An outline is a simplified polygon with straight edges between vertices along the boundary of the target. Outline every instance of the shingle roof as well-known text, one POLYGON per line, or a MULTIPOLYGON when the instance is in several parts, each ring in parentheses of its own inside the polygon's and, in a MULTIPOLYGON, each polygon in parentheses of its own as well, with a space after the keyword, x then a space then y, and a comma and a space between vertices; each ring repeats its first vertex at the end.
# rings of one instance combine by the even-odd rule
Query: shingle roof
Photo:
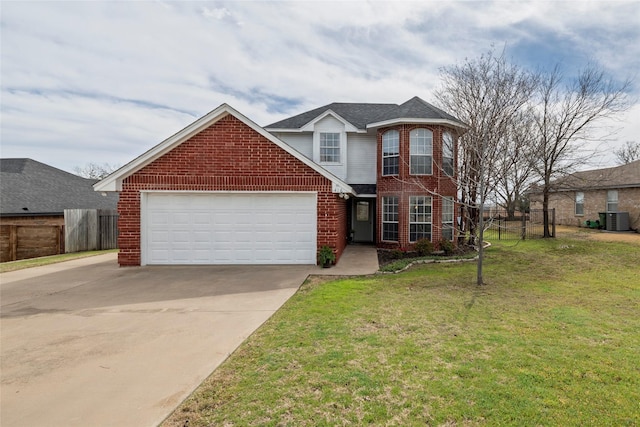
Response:
POLYGON ((4 216, 50 214, 62 214, 65 209, 116 209, 118 198, 117 194, 110 193, 104 196, 94 191, 92 185, 97 181, 83 178, 28 158, 14 158, 12 159, 0 159, 0 215, 4 216))
POLYGON ((640 187, 640 160, 635 161, 624 165, 614 167, 576 172, 556 181, 553 186, 559 191, 566 190, 596 189, 640 187))
POLYGON ((366 129, 368 124, 403 118, 445 120, 452 121, 464 125, 460 120, 416 96, 401 105, 393 104, 347 103, 332 103, 265 126, 265 129, 299 129, 328 110, 331 110, 359 129, 366 129))

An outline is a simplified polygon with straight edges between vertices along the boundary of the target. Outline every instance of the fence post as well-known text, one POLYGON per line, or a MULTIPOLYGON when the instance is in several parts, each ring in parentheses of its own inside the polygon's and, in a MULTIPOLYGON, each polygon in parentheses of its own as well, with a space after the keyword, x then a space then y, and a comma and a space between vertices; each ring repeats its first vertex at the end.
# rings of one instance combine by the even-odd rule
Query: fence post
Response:
POLYGON ((552 210, 552 237, 555 238, 556 236, 556 220, 555 216, 556 210, 554 207, 552 210))
POLYGON ((521 236, 522 240, 526 240, 526 212, 521 212, 521 236))
POLYGON ((10 225, 9 228, 9 261, 15 261, 17 258, 17 226, 15 225, 10 225))

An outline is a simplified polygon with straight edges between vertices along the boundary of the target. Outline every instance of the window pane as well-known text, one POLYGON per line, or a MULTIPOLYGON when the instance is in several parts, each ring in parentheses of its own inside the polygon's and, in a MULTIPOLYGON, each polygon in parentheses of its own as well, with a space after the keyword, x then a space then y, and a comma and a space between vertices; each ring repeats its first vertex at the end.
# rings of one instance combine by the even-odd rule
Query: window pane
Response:
POLYGON ((454 175, 454 158, 453 136, 448 132, 443 133, 443 161, 442 159, 443 167, 443 171, 446 175, 450 176, 454 175))
POLYGON ((575 215, 584 215, 584 193, 582 192, 576 192, 575 201, 575 215))
POLYGON ((432 154, 433 150, 432 141, 432 132, 426 129, 415 129, 410 132, 410 174, 432 174, 432 154))
POLYGON ((382 151, 383 175, 397 175, 399 172, 399 132, 395 130, 391 130, 384 133, 382 139, 382 151))
POLYGON ((618 208, 618 191, 616 190, 610 190, 607 194, 607 206, 606 208, 607 212, 617 212, 618 208))
POLYGON ((383 211, 382 239, 388 241, 398 241, 398 197, 382 197, 383 211))
POLYGON ((340 133, 320 133, 320 162, 327 162, 340 163, 340 133))
POLYGON ((397 156, 393 157, 383 158, 383 175, 397 175, 399 172, 399 158, 400 157, 397 156))
POLYGON ((410 206, 409 207, 410 241, 414 242, 420 239, 425 238, 431 240, 431 224, 432 220, 431 216, 432 210, 431 201, 431 197, 427 196, 411 196, 409 202, 410 206))
POLYGON ((442 199, 442 238, 446 240, 453 240, 454 222, 454 202, 453 198, 446 197, 442 199))

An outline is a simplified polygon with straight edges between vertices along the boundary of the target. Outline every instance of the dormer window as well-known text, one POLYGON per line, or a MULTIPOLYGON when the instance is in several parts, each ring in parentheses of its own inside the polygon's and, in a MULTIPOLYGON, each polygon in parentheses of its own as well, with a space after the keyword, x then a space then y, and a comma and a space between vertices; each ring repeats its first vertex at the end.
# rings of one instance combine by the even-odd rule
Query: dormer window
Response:
POLYGON ((340 133, 335 133, 322 132, 320 135, 320 163, 340 163, 340 133))
POLYGON ((389 130, 383 134, 382 139, 382 175, 399 175, 399 132, 396 130, 389 130))
POLYGON ((433 136, 431 131, 423 128, 420 128, 410 131, 410 174, 415 175, 428 175, 432 174, 433 142, 433 136))

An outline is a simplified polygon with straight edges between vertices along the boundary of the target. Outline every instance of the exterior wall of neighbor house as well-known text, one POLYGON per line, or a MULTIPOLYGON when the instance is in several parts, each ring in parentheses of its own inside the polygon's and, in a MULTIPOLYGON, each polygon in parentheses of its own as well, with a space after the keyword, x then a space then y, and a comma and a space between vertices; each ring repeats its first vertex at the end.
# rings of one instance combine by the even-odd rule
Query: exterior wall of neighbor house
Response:
POLYGON ((318 247, 325 245, 332 247, 339 258, 346 244, 346 201, 333 194, 331 181, 318 173, 274 144, 230 114, 124 180, 118 206, 119 216, 119 264, 124 265, 140 265, 141 260, 140 221, 140 191, 150 190, 203 191, 316 191, 317 195, 317 243, 318 247))
MULTIPOLYGON (((575 203, 576 191, 563 191, 551 193, 549 197, 549 209, 556 208, 556 223, 562 225, 576 226, 579 227, 584 226, 586 220, 599 220, 599 212, 606 212, 607 196, 608 190, 583 190, 584 196, 584 215, 575 215, 575 203)), ((629 212, 630 228, 636 230, 640 229, 640 188, 618 188, 618 212, 629 212)), ((530 197, 530 206, 534 209, 542 209, 542 194, 532 194, 530 197)))
MULTIPOLYGON (((413 125, 407 124, 378 129, 377 138, 377 191, 376 242, 379 247, 388 248, 412 249, 414 242, 410 242, 409 235, 410 226, 409 221, 409 205, 411 196, 432 196, 432 232, 431 241, 437 244, 442 238, 442 197, 451 197, 457 201, 457 189, 455 178, 445 175, 440 166, 442 161, 442 135, 445 130, 449 130, 454 135, 451 129, 441 126, 413 125), (409 170, 410 158, 410 131, 419 127, 433 131, 433 175, 411 175, 409 170), (399 145, 400 161, 399 174, 395 176, 382 176, 382 136, 387 130, 397 129, 399 133, 399 145), (386 196, 398 196, 399 225, 399 242, 391 242, 382 240, 383 203, 381 199, 386 196)), ((454 204, 454 220, 457 210, 457 204, 454 204)))

